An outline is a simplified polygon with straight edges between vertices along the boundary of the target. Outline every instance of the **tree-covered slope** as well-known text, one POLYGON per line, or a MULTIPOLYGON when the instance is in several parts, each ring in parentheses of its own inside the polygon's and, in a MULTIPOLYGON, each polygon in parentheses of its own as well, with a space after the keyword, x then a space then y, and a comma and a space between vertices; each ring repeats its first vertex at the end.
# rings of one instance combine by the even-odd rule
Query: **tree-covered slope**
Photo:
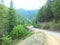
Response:
POLYGON ((16 16, 16 20, 17 26, 19 24, 23 24, 32 23, 31 20, 30 20, 24 16, 20 14, 17 14, 16 16))
POLYGON ((57 21, 60 20, 60 0, 48 0, 46 4, 41 8, 40 7, 36 20, 37 18, 37 21, 41 22, 52 21, 53 19, 57 21))

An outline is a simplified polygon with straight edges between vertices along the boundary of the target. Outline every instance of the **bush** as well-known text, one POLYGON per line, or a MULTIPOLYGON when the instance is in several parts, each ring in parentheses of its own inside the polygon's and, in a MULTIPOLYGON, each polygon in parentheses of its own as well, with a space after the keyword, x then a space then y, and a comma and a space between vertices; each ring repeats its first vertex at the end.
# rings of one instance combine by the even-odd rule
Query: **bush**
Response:
POLYGON ((54 24, 57 22, 56 19, 53 19, 52 22, 54 24))
POLYGON ((19 26, 14 27, 11 33, 9 34, 14 38, 19 38, 26 37, 29 33, 29 31, 25 29, 23 25, 17 25, 19 26))
POLYGON ((41 24, 35 24, 34 27, 39 28, 41 28, 41 24))
POLYGON ((50 28, 49 24, 46 23, 42 28, 45 29, 49 29, 50 28))
POLYGON ((60 29, 60 23, 57 23, 56 25, 56 23, 53 25, 55 29, 60 29))
POLYGON ((58 25, 57 23, 57 28, 60 29, 60 22, 58 25))
POLYGON ((25 27, 27 26, 31 26, 31 24, 27 23, 29 24, 26 23, 22 25, 25 27))
POLYGON ((8 36, 4 35, 3 34, 2 41, 2 45, 12 45, 12 38, 8 36))

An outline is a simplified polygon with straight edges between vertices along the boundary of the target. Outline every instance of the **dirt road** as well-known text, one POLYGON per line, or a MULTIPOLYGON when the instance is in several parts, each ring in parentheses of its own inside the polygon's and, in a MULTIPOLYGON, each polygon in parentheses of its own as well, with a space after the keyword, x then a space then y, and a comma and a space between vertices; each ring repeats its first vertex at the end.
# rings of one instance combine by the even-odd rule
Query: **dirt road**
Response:
POLYGON ((46 30, 35 28, 31 26, 27 26, 27 28, 33 30, 43 32, 46 34, 52 35, 53 36, 57 38, 60 38, 60 33, 47 30, 46 30))
POLYGON ((44 32, 47 36, 47 45, 60 45, 60 33, 51 31, 41 29, 33 28, 33 26, 28 26, 27 28, 37 32, 44 32))
POLYGON ((50 31, 39 29, 31 27, 29 27, 27 28, 33 30, 34 34, 31 36, 20 42, 15 45, 60 45, 60 33, 50 31), (41 33, 42 32, 44 33, 41 33))

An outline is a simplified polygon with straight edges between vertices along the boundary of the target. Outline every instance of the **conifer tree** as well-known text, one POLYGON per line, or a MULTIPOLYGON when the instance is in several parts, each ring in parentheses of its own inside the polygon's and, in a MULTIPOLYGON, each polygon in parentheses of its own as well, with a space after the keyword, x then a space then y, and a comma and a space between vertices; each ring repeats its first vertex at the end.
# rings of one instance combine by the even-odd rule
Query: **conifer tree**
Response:
POLYGON ((53 2, 51 6, 51 9, 53 13, 54 17, 56 20, 59 19, 60 19, 60 0, 53 0, 53 2))
POLYGON ((8 12, 9 18, 9 31, 10 33, 13 28, 15 24, 15 17, 16 13, 13 7, 13 0, 11 0, 10 4, 9 13, 8 12))

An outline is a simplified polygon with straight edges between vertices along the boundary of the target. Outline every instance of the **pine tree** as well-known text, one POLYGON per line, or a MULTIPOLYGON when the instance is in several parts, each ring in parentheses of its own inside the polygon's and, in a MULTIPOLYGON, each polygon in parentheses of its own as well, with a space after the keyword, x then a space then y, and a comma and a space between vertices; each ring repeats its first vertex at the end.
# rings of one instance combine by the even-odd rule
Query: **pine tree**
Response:
POLYGON ((46 13, 47 11, 48 20, 53 18, 53 13, 52 15, 51 7, 53 0, 48 0, 47 3, 47 8, 46 13))
POLYGON ((51 6, 51 9, 53 13, 54 17, 56 20, 60 19, 60 0, 53 0, 53 2, 51 6))
POLYGON ((15 17, 16 13, 13 7, 13 0, 11 0, 10 4, 9 13, 9 28, 8 32, 11 32, 11 29, 12 31, 15 24, 15 17))
POLYGON ((53 17, 52 10, 51 12, 51 7, 53 0, 48 0, 46 4, 46 5, 43 6, 39 11, 36 19, 41 22, 46 22, 47 20, 47 22, 51 20, 53 17))

